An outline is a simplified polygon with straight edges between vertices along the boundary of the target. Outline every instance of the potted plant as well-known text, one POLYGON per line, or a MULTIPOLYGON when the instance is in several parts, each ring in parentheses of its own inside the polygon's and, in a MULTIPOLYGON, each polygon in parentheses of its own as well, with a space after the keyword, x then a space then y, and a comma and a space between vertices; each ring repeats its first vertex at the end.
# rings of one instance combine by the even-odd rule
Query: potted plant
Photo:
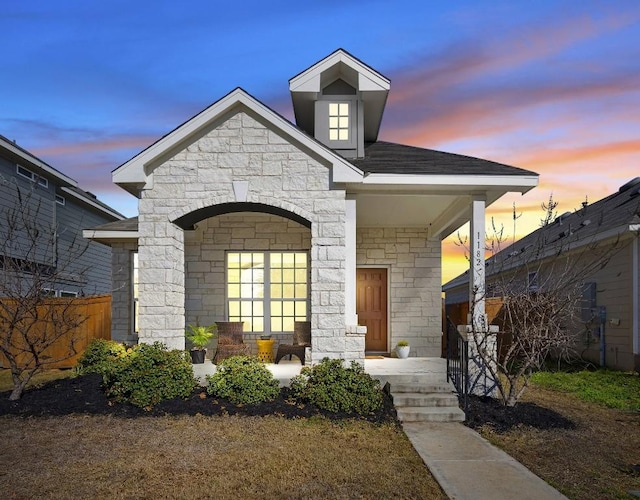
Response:
POLYGON ((410 348, 408 341, 404 340, 400 340, 397 344, 396 349, 396 353, 398 357, 399 358, 404 359, 408 357, 409 356, 410 348))
POLYGON ((198 364, 204 363, 206 351, 206 346, 210 341, 213 338, 217 335, 217 325, 213 324, 208 326, 189 325, 185 333, 186 338, 191 342, 192 348, 190 352, 193 364, 198 364))

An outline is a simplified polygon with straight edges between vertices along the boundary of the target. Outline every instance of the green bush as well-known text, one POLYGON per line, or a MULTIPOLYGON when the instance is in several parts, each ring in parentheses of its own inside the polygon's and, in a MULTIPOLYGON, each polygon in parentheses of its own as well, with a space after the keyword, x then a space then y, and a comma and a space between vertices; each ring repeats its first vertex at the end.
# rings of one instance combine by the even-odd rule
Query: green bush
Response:
POLYGON ((134 347, 127 356, 116 360, 105 372, 103 376, 106 394, 120 402, 129 402, 140 407, 149 408, 163 400, 178 397, 186 397, 190 395, 197 383, 194 377, 191 363, 186 357, 184 351, 168 350, 164 344, 157 342, 153 344, 140 344, 134 347))
POLYGON ((379 381, 364 372, 364 368, 356 362, 352 362, 350 367, 344 367, 341 360, 324 358, 320 363, 312 367, 305 367, 301 370, 301 374, 292 379, 290 387, 295 398, 315 405, 323 409, 333 412, 357 413, 362 415, 370 413, 382 407, 383 396, 379 381))
POLYGON ((99 339, 94 339, 89 344, 81 356, 78 361, 77 370, 79 374, 102 373, 118 359, 126 356, 127 352, 126 347, 122 344, 111 340, 99 339))
POLYGON ((232 356, 218 363, 216 373, 206 377, 208 384, 207 393, 216 397, 225 398, 237 404, 255 404, 272 401, 277 397, 280 391, 278 382, 264 364, 255 357, 243 356, 232 356))

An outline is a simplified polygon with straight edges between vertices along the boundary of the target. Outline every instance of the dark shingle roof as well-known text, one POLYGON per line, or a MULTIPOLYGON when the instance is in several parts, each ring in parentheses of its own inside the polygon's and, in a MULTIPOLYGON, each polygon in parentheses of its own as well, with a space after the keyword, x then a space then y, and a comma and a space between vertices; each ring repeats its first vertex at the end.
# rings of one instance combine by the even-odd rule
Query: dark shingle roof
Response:
POLYGON ((365 158, 349 160, 357 167, 367 173, 430 175, 508 175, 523 176, 538 175, 533 172, 507 165, 472 157, 410 146, 381 141, 365 144, 365 158))
POLYGON ((126 219, 108 223, 92 228, 92 230, 97 231, 127 231, 134 232, 138 230, 138 216, 126 219))
MULTIPOLYGON (((572 212, 566 212, 556 217, 554 221, 534 231, 497 253, 486 261, 487 274, 521 263, 530 259, 536 260, 536 255, 546 255, 541 249, 560 251, 569 247, 577 247, 591 244, 602 234, 612 231, 611 238, 628 231, 630 225, 640 225, 640 176, 625 184, 615 193, 598 201, 572 212)), ((456 287, 468 281, 468 273, 464 273, 442 286, 446 289, 456 287)))

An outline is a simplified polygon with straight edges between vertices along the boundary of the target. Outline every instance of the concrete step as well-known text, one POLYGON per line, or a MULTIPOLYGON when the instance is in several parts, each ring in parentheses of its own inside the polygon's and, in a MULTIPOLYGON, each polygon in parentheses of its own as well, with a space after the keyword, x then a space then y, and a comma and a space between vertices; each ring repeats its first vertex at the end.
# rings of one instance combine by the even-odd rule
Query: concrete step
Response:
POLYGON ((401 408, 396 407, 398 418, 401 422, 461 422, 465 420, 465 415, 463 411, 456 407, 399 407, 401 408))
POLYGON ((424 385, 436 385, 447 384, 446 375, 442 374, 385 374, 381 375, 375 375, 374 378, 378 379, 383 387, 387 382, 391 385, 396 385, 400 384, 405 385, 415 384, 424 385))
POLYGON ((390 383, 390 392, 395 394, 402 393, 415 393, 428 394, 437 393, 450 394, 455 392, 454 386, 449 382, 442 382, 438 383, 428 382, 423 383, 390 383))
POLYGON ((456 395, 452 393, 421 393, 417 392, 411 393, 397 393, 392 390, 391 393, 395 407, 451 407, 455 408, 458 407, 458 399, 456 395))

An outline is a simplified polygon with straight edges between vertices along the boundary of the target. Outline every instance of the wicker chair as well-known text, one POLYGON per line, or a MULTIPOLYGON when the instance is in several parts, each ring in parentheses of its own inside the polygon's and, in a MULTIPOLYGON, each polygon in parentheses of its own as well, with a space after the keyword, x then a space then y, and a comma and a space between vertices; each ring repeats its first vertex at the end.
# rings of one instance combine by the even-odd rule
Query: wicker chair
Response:
POLYGON ((241 355, 250 355, 250 346, 243 342, 243 322, 216 322, 218 329, 218 344, 216 353, 212 363, 216 364, 230 356, 241 355))
POLYGON ((292 355, 296 355, 300 360, 303 366, 305 363, 305 348, 311 346, 311 321, 296 321, 294 327, 293 344, 279 344, 275 360, 276 365, 285 356, 289 355, 290 360, 292 355))

